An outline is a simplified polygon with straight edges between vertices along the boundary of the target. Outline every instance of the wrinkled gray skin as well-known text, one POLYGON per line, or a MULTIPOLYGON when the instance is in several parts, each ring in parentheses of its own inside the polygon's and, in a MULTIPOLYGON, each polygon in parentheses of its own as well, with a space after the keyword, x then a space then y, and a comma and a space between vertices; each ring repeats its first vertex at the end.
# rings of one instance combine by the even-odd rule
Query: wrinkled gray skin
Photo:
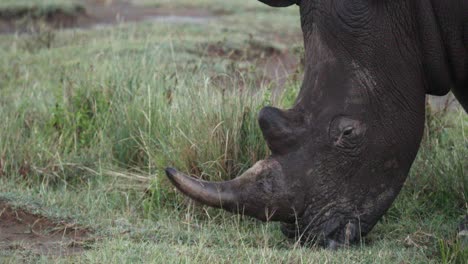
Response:
POLYGON ((468 110, 468 0, 334 0, 260 0, 269 5, 279 7, 299 4, 305 49, 305 75, 301 90, 293 108, 288 110, 266 107, 259 113, 259 123, 272 154, 268 159, 259 162, 241 176, 231 181, 215 183, 197 180, 170 168, 166 170, 168 177, 181 192, 204 204, 251 216, 261 220, 282 221, 282 232, 289 237, 299 238, 303 241, 317 241, 324 246, 333 247, 358 241, 369 232, 394 201, 400 190, 417 153, 423 132, 426 94, 443 95, 452 90, 464 108, 468 110))

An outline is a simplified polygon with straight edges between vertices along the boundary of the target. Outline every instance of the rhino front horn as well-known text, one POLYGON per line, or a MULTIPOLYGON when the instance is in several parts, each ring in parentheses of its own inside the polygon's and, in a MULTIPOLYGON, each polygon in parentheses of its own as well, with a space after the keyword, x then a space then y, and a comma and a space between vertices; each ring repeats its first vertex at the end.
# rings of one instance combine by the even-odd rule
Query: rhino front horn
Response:
POLYGON ((176 188, 186 195, 200 203, 213 207, 227 209, 231 208, 237 204, 237 198, 235 193, 231 189, 236 185, 232 182, 226 182, 222 183, 210 182, 199 180, 184 174, 172 168, 166 168, 166 175, 176 188))
POLYGON ((294 211, 290 206, 290 201, 285 197, 291 194, 286 190, 282 173, 279 163, 273 160, 264 160, 257 163, 243 174, 233 180, 221 182, 210 182, 196 179, 180 172, 172 168, 167 168, 166 173, 168 178, 179 191, 196 201, 209 206, 223 209, 232 212, 251 216, 263 221, 283 221, 290 220, 292 215, 294 215, 294 211))

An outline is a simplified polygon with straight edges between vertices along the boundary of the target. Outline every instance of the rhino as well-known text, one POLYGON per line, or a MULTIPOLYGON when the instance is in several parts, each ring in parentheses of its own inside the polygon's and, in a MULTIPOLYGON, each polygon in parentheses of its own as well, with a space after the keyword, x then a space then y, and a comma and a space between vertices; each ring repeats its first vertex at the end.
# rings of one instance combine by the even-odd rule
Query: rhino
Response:
POLYGON ((269 157, 256 163, 238 178, 223 182, 210 182, 196 179, 171 168, 166 168, 166 174, 175 187, 186 195, 202 204, 253 217, 263 221, 281 221, 281 230, 286 236, 332 248, 355 243, 368 234, 388 209, 401 190, 419 148, 424 128, 426 95, 445 95, 451 90, 464 109, 468 112, 468 0, 259 0, 273 7, 299 6, 305 50, 305 66, 303 83, 292 108, 285 110, 265 106, 259 113, 258 122, 271 153, 269 157))

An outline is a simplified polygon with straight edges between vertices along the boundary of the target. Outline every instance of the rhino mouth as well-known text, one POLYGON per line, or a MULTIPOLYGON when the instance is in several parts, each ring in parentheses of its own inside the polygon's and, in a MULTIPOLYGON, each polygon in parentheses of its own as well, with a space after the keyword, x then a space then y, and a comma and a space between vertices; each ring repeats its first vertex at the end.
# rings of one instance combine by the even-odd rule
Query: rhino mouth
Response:
POLYGON ((339 225, 335 220, 331 219, 320 226, 311 226, 310 223, 305 227, 297 225, 298 223, 293 224, 287 223, 281 223, 281 232, 288 238, 298 241, 302 244, 316 244, 331 249, 336 249, 341 246, 348 246, 355 243, 360 240, 361 236, 360 232, 362 228, 361 224, 356 224, 355 221, 348 221, 347 223, 339 225))

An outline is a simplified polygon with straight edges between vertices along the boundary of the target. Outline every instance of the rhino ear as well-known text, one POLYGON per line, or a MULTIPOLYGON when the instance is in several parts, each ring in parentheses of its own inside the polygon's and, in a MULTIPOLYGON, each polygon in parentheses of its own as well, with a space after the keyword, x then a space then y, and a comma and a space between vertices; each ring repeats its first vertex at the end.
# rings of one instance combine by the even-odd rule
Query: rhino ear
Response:
POLYGON ((259 1, 264 3, 270 6, 277 7, 286 7, 294 4, 298 4, 299 5, 301 0, 259 0, 259 1))

